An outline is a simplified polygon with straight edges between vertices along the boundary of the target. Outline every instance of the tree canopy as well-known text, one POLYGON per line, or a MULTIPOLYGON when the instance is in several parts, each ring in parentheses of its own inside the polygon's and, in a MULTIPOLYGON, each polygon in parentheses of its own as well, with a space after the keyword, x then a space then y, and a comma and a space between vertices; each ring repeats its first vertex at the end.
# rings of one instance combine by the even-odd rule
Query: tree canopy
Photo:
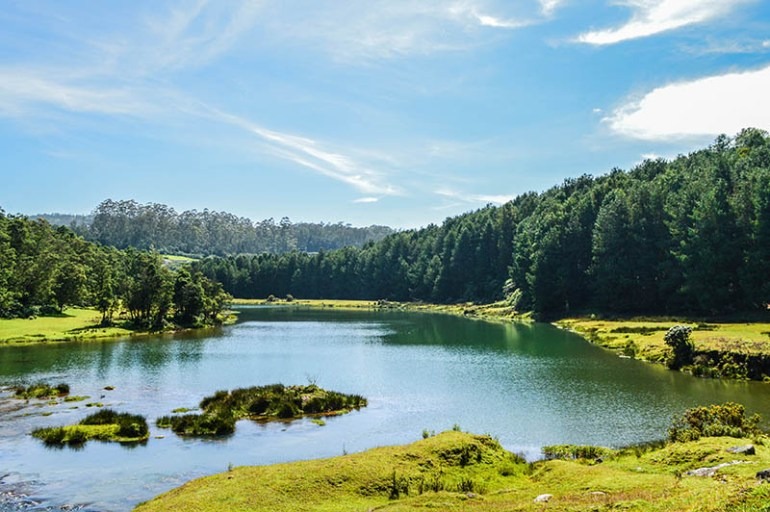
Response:
POLYGON ((244 255, 204 259, 194 267, 219 282, 234 296, 260 298, 290 294, 298 297, 421 300, 438 302, 491 301, 503 298, 503 288, 517 293, 519 308, 532 310, 544 318, 593 309, 608 313, 689 314, 713 314, 764 309, 770 301, 770 140, 763 130, 745 129, 732 139, 721 135, 712 146, 670 160, 647 160, 629 171, 616 170, 597 178, 584 174, 541 193, 526 193, 499 207, 490 206, 421 229, 402 231, 360 248, 348 248, 311 254, 295 251, 283 254, 244 255))
POLYGON ((226 306, 230 298, 218 283, 214 283, 199 272, 193 272, 183 267, 176 271, 166 268, 159 253, 130 249, 123 251, 89 242, 65 227, 54 227, 43 220, 31 220, 22 216, 7 216, 0 208, 0 317, 23 317, 61 312, 68 306, 95 306, 102 314, 103 323, 110 323, 115 312, 125 310, 133 323, 139 326, 160 328, 169 320, 184 325, 213 322, 226 306))

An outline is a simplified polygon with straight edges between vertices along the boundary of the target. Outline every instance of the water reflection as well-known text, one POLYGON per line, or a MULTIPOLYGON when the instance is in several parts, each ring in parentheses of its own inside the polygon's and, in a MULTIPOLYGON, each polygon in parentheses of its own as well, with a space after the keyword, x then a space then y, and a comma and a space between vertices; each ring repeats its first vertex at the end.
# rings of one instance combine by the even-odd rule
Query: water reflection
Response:
POLYGON ((39 479, 44 493, 64 503, 95 503, 108 510, 129 510, 135 504, 193 477, 227 469, 227 465, 260 464, 337 455, 382 445, 415 441, 424 429, 442 431, 458 423, 464 430, 494 433, 507 448, 534 456, 542 445, 561 443, 623 444, 661 438, 672 416, 695 404, 735 400, 770 419, 770 392, 765 384, 697 379, 637 361, 621 359, 550 325, 490 323, 444 315, 393 312, 244 308, 236 325, 211 331, 112 341, 11 347, 0 350, 0 384, 44 380, 67 381, 75 393, 116 409, 144 415, 151 421, 179 407, 193 407, 216 390, 274 383, 305 383, 309 378, 330 389, 367 396, 370 407, 329 421, 323 429, 305 420, 287 424, 240 422, 233 436, 215 440, 183 439, 152 425, 150 441, 138 448, 89 441, 81 451, 49 450, 27 434, 37 427, 75 423, 93 410, 81 403, 52 405, 0 400, 0 461, 21 479, 39 479))

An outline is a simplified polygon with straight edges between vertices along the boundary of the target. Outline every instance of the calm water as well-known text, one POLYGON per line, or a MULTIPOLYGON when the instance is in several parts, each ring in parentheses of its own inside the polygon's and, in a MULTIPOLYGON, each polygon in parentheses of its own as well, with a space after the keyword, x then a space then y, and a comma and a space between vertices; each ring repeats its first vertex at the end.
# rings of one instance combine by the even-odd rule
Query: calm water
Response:
MULTIPOLYGON (((229 465, 252 465, 340 455, 376 446, 416 441, 424 429, 440 431, 459 425, 463 430, 496 435, 504 446, 534 459, 543 445, 559 443, 587 443, 613 446, 661 438, 672 416, 693 405, 731 400, 744 403, 748 409, 770 418, 770 385, 697 379, 613 355, 549 325, 492 324, 444 315, 253 308, 242 308, 238 325, 201 333, 136 340, 9 348, 0 349, 0 383, 69 382, 73 394, 86 395, 115 409, 143 414, 152 420, 182 406, 195 407, 201 398, 218 390, 279 382, 304 384, 311 380, 326 388, 367 396, 370 407, 330 420, 322 428, 305 420, 264 425, 241 420, 234 435, 222 440, 182 440, 169 431, 154 428, 148 444, 129 448, 114 444, 90 442, 82 449, 48 449, 27 434, 36 427, 74 423, 92 411, 81 402, 56 405, 25 404, 2 395, 0 408, 0 496, 9 488, 30 494, 40 508, 72 505, 88 510, 122 511, 195 477, 226 470, 229 465)), ((0 497, 0 509, 12 509, 10 502, 0 497)))

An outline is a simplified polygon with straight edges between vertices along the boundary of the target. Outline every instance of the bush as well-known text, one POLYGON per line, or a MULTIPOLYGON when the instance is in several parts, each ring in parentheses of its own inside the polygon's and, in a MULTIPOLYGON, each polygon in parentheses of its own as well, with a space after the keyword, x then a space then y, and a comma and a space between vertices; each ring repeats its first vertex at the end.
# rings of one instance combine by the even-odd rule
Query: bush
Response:
POLYGON ((684 442, 697 440, 701 437, 715 437, 724 436, 740 438, 756 436, 761 432, 758 427, 761 418, 756 414, 746 419, 744 405, 728 402, 723 404, 695 407, 686 410, 682 417, 675 419, 668 431, 668 441, 673 442, 684 442))
POLYGON ((694 345, 690 338, 692 331, 690 327, 682 325, 677 325, 670 328, 667 332, 664 337, 665 344, 669 346, 672 350, 671 354, 667 359, 667 366, 671 369, 678 370, 684 366, 692 364, 695 351, 694 345))
POLYGON ((32 436, 42 440, 47 445, 60 445, 64 444, 64 439, 66 435, 66 430, 62 427, 47 427, 37 429, 32 432, 32 436))

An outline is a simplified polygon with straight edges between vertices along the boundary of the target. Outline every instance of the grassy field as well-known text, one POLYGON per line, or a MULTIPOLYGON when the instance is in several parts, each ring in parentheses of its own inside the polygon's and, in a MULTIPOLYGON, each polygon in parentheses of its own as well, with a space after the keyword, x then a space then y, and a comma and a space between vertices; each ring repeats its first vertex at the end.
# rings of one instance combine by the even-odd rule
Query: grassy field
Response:
POLYGON ((97 310, 85 308, 81 309, 71 308, 58 316, 44 316, 27 319, 0 319, 0 344, 58 341, 65 341, 113 337, 130 335, 132 331, 118 327, 100 327, 101 314, 97 310))
POLYGON ((280 298, 273 301, 268 301, 264 299, 237 299, 233 301, 233 305, 265 305, 346 309, 363 309, 419 311, 450 314, 488 320, 531 320, 530 315, 519 315, 503 302, 488 304, 477 304, 469 303, 445 305, 412 302, 376 301, 333 299, 296 299, 289 301, 280 298))
POLYGON ((665 351, 664 335, 669 328, 678 324, 688 325, 693 328, 692 339, 698 351, 714 350, 750 354, 770 354, 770 323, 711 323, 656 319, 604 320, 585 318, 567 318, 555 323, 561 327, 576 331, 591 341, 604 347, 622 352, 632 343, 635 348, 637 358, 662 362, 665 351))
POLYGON ((379 448, 358 454, 344 455, 335 458, 259 467, 239 467, 223 473, 195 480, 137 507, 138 512, 179 511, 304 511, 333 512, 379 510, 391 512, 427 510, 508 511, 596 511, 600 510, 737 512, 766 510, 770 499, 770 485, 760 483, 754 474, 770 466, 770 449, 757 444, 755 455, 737 455, 726 451, 731 447, 752 442, 730 438, 704 438, 696 442, 671 444, 655 449, 606 450, 602 460, 550 460, 529 464, 504 450, 492 438, 451 431, 404 446, 379 448), (686 471, 728 463, 709 477, 689 476, 686 471), (548 502, 536 502, 536 497, 551 494, 548 502))
POLYGON ((282 299, 277 299, 273 301, 269 301, 265 299, 241 299, 237 298, 232 301, 233 305, 267 305, 297 307, 333 308, 344 309, 374 309, 378 307, 377 301, 352 300, 338 299, 296 299, 289 301, 282 299))

